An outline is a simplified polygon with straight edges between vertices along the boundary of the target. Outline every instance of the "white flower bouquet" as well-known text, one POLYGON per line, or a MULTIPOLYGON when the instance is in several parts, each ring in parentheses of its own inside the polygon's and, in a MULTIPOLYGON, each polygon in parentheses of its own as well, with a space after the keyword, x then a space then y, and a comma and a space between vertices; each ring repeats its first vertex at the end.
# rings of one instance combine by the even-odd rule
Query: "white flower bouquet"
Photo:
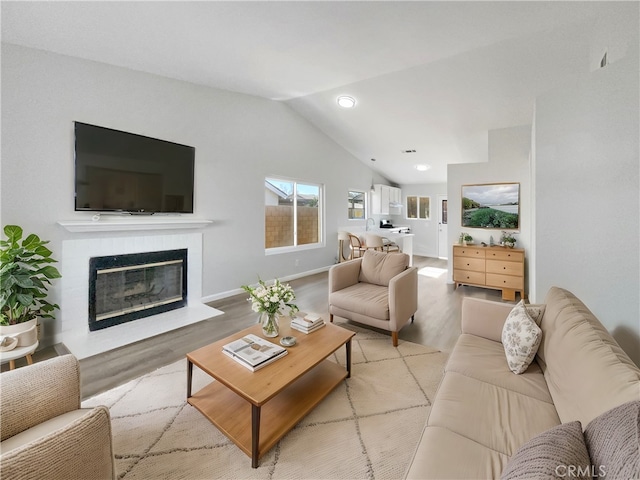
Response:
POLYGON ((241 286, 245 291, 249 293, 253 311, 260 313, 276 314, 281 315, 285 309, 289 309, 289 316, 293 317, 299 309, 293 302, 295 299, 295 294, 292 288, 289 284, 284 284, 276 279, 274 283, 270 285, 266 285, 264 281, 260 280, 257 287, 245 286, 241 286))

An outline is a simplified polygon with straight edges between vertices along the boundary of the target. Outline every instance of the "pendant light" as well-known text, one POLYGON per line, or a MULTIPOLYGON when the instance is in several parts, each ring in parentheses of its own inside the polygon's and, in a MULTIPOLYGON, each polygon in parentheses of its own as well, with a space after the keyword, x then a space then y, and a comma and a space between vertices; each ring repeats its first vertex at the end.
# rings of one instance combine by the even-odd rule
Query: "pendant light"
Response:
MULTIPOLYGON (((371 192, 375 192, 374 177, 372 172, 372 180, 370 190, 371 192)), ((377 159, 373 158, 372 157, 371 162, 375 162, 376 160, 377 159)))

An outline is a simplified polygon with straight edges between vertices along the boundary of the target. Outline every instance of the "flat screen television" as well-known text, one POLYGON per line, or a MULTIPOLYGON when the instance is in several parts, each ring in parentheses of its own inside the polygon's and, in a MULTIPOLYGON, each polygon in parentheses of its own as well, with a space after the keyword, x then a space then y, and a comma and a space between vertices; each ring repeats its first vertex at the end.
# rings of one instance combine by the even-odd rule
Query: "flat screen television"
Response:
POLYGON ((195 148, 171 142, 84 123, 74 121, 75 141, 75 211, 108 212, 125 212, 133 214, 174 213, 193 213, 195 148))

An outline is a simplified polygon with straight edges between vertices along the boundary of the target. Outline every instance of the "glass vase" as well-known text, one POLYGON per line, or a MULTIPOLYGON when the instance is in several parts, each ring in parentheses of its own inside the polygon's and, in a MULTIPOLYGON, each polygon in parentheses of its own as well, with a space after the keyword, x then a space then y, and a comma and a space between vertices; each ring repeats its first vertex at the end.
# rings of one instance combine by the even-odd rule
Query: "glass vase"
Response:
POLYGON ((262 331, 264 336, 273 338, 278 336, 279 332, 278 313, 273 313, 263 312, 260 316, 260 322, 262 327, 262 331))

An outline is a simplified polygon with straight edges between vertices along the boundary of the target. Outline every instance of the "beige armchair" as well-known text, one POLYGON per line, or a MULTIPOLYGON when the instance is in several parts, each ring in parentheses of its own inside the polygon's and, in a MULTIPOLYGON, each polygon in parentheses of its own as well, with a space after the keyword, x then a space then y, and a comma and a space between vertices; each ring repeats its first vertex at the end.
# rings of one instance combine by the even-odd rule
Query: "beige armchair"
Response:
POLYGON ((334 315, 391 332, 394 347, 398 345, 398 332, 414 315, 417 310, 417 289, 418 285, 417 268, 409 266, 409 256, 401 253, 385 253, 368 249, 361 258, 332 266, 329 271, 329 305, 330 321, 333 322, 334 315))
POLYGON ((83 479, 116 479, 109 410, 103 406, 87 409, 80 409, 79 362, 70 354, 0 374, 1 393, 0 400, 1 405, 0 479, 83 479))

